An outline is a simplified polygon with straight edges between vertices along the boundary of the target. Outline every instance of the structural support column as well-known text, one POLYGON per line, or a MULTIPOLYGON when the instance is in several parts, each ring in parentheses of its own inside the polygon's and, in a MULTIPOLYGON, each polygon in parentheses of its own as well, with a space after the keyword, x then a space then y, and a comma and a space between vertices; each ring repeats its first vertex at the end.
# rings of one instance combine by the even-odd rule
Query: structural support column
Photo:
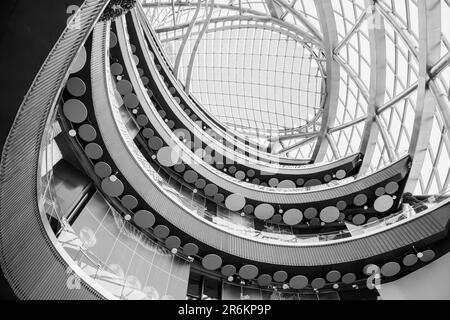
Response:
POLYGON ((366 0, 366 4, 371 7, 368 19, 368 29, 370 45, 371 59, 370 92, 368 105, 367 118, 363 133, 360 150, 364 156, 362 165, 359 174, 362 175, 366 174, 370 166, 376 147, 380 129, 376 121, 377 113, 377 109, 384 104, 386 81, 386 38, 384 20, 381 14, 377 11, 375 1, 373 0, 366 0))
POLYGON ((408 192, 414 192, 418 181, 420 180, 421 172, 425 159, 431 136, 431 133, 436 106, 436 99, 429 87, 429 70, 440 60, 441 26, 441 0, 428 0, 426 1, 418 1, 419 31, 419 73, 417 99, 414 127, 411 138, 409 153, 413 159, 410 175, 405 191, 408 192))
POLYGON ((327 138, 328 130, 335 122, 339 96, 340 74, 340 65, 334 58, 334 51, 338 44, 338 36, 334 14, 331 2, 330 0, 315 0, 315 3, 323 34, 323 40, 325 52, 327 60, 326 64, 327 74, 327 82, 326 95, 322 120, 321 128, 312 157, 313 162, 322 162, 328 149, 329 140, 327 138))

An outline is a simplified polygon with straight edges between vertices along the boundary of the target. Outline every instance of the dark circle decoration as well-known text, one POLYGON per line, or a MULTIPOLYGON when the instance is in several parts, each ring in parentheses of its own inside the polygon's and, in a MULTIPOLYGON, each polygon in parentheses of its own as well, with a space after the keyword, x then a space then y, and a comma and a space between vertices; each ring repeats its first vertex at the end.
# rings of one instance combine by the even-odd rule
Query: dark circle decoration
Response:
POLYGON ((193 170, 189 170, 185 172, 183 177, 186 182, 191 184, 196 182, 198 178, 198 173, 193 170))
POLYGON ((405 256, 403 260, 403 264, 408 267, 412 266, 416 264, 418 260, 418 258, 416 254, 410 254, 406 256, 405 256))
POLYGON ((154 229, 154 234, 156 237, 161 239, 164 238, 168 237, 170 233, 170 231, 168 227, 164 225, 157 225, 154 229))
POLYGON ((357 277, 356 276, 354 273, 349 273, 345 274, 342 278, 342 282, 346 284, 351 284, 355 282, 357 277))
POLYGON ((249 214, 253 213, 254 209, 253 205, 249 204, 245 205, 243 211, 245 212, 243 213, 249 214))
POLYGON ((383 276, 390 277, 397 275, 400 271, 401 269, 400 265, 396 262, 389 262, 385 264, 384 264, 381 269, 381 273, 383 276))
POLYGON ((80 123, 86 120, 87 116, 88 115, 86 106, 79 100, 75 99, 69 99, 64 103, 63 107, 63 111, 64 115, 67 119, 73 123, 80 123))
POLYGON ((367 197, 365 194, 358 194, 354 199, 354 204, 359 207, 360 207, 367 203, 368 198, 367 197))
POLYGON ((84 124, 80 126, 78 130, 78 133, 81 139, 87 142, 91 142, 95 140, 97 136, 97 133, 94 127, 88 124, 84 124))
POLYGON ((162 110, 158 110, 158 115, 159 113, 160 117, 164 119, 167 115, 167 114, 164 110, 160 109, 162 110))
POLYGON ((235 174, 237 170, 238 169, 234 166, 230 166, 228 169, 228 172, 231 174, 235 174))
POLYGON ((83 96, 86 92, 86 85, 83 80, 78 77, 71 77, 67 82, 66 87, 68 91, 72 96, 79 97, 83 96))
POLYGON ((177 164, 174 166, 174 170, 179 173, 181 173, 185 171, 186 167, 183 163, 179 163, 181 164, 177 164))
POLYGON ((277 187, 279 183, 279 180, 276 178, 271 178, 268 183, 270 187, 275 188, 273 187, 277 187))
POLYGON ((347 207, 347 203, 345 201, 341 200, 342 201, 337 202, 336 207, 341 211, 345 210, 347 207))
POLYGON ((299 224, 302 220, 303 219, 303 215, 301 211, 297 209, 293 208, 295 209, 290 209, 284 213, 283 220, 285 224, 292 226, 299 224))
POLYGON ((234 265, 230 265, 230 264, 222 267, 221 271, 222 275, 226 276, 227 277, 232 276, 236 274, 236 267, 234 265))
POLYGON ((138 201, 134 196, 130 195, 126 195, 122 197, 121 201, 123 206, 130 210, 132 210, 136 208, 138 204, 138 201))
POLYGON ((310 223, 311 226, 320 226, 321 224, 321 222, 319 218, 312 218, 309 223, 310 223))
POLYGON ((223 194, 219 193, 215 195, 213 199, 215 203, 216 202, 218 204, 222 203, 225 199, 225 196, 223 194))
POLYGON ((97 160, 98 159, 102 157, 103 153, 103 149, 98 144, 94 143, 88 143, 90 144, 86 145, 85 150, 86 155, 91 159, 97 160))
POLYGON ((304 217, 307 219, 311 219, 317 216, 318 212, 316 211, 318 210, 312 207, 308 208, 304 211, 304 217))
POLYGON ((386 192, 387 193, 392 195, 393 194, 394 194, 398 191, 399 187, 398 183, 393 181, 387 184, 385 188, 386 192))
POLYGON ((195 186, 196 188, 201 190, 205 188, 206 184, 206 181, 203 179, 199 179, 195 182, 195 186))
POLYGON ((148 144, 151 149, 154 150, 158 150, 164 146, 162 139, 156 136, 152 136, 148 141, 148 144))
POLYGON ((197 254, 199 250, 198 246, 196 244, 192 243, 188 243, 183 246, 183 253, 188 256, 193 256, 197 254))
POLYGON ((341 274, 340 272, 336 270, 331 270, 333 271, 328 272, 326 276, 327 281, 333 283, 337 282, 341 278, 341 274))
POLYGON ((247 175, 249 178, 253 178, 254 177, 256 173, 255 172, 253 169, 251 169, 247 171, 247 175))
POLYGON ((280 224, 283 220, 283 216, 280 214, 276 214, 269 220, 273 223, 276 224, 280 224))
POLYGON ((216 270, 221 267, 222 263, 222 258, 219 256, 215 254, 207 254, 202 260, 202 265, 205 269, 213 271, 214 270, 216 270))
POLYGON ((258 275, 259 271, 257 267, 253 265, 245 265, 241 267, 239 271, 239 276, 244 279, 249 280, 253 279, 258 275))
POLYGON ((298 178, 296 181, 297 186, 301 186, 300 187, 304 185, 305 182, 303 178, 298 178))
POLYGON ((325 175, 323 179, 325 183, 326 182, 327 183, 331 181, 332 180, 332 176, 328 174, 326 175, 325 175))
POLYGON ((137 55, 133 54, 132 57, 136 65, 138 65, 140 60, 139 61, 139 57, 137 55))
POLYGON ((142 75, 141 80, 144 86, 148 84, 149 82, 149 78, 145 76, 143 76, 142 75))
POLYGON ((117 76, 122 74, 123 72, 123 66, 119 63, 116 62, 111 65, 111 71, 113 75, 117 76))
POLYGON ((127 80, 121 80, 117 82, 116 86, 119 93, 124 96, 132 93, 132 88, 133 90, 132 84, 127 80))
POLYGON ((179 248, 181 244, 181 241, 179 237, 173 235, 168 237, 167 238, 165 241, 165 245, 170 249, 179 248))
POLYGON ((154 135, 154 130, 149 128, 144 128, 142 132, 143 136, 148 139, 152 138, 154 135))
POLYGON ((293 289, 298 290, 305 288, 308 284, 309 281, 308 278, 302 275, 298 275, 293 277, 292 277, 289 282, 289 286, 293 289))
POLYGON ((376 189, 375 194, 378 198, 379 197, 383 196, 386 192, 385 193, 385 188, 381 187, 380 187, 376 189))
POLYGON ((123 102, 126 108, 133 109, 139 106, 139 101, 136 95, 132 93, 128 93, 130 94, 126 94, 123 98, 123 102))
POLYGON ((149 123, 149 121, 148 117, 142 114, 136 117, 136 122, 137 122, 139 126, 144 127, 149 123))
POLYGON ((124 190, 124 186, 122 182, 118 179, 117 178, 113 179, 110 178, 113 176, 106 178, 105 177, 102 181, 101 185, 102 189, 108 196, 113 197, 117 197, 121 195, 122 194, 124 190))
POLYGON ((245 178, 245 172, 241 170, 239 171, 237 171, 235 175, 235 177, 239 180, 244 180, 245 178))
POLYGON ((352 220, 353 224, 358 226, 363 225, 366 219, 366 217, 362 214, 358 214, 354 216, 352 220))
POLYGON ((232 194, 228 196, 225 201, 225 206, 230 210, 235 212, 243 209, 246 203, 246 198, 239 194, 232 194))
POLYGON ((376 217, 371 217, 367 222, 368 224, 377 222, 378 221, 380 220, 376 217))
POLYGON ((426 250, 421 253, 423 254, 422 257, 419 259, 424 262, 428 262, 434 259, 435 257, 435 252, 432 250, 426 250))
POLYGON ((326 284, 326 283, 325 279, 321 278, 314 278, 316 279, 312 280, 311 285, 314 289, 322 289, 326 284))
POLYGON ((107 177, 111 175, 112 171, 111 167, 106 163, 104 162, 97 162, 94 167, 94 171, 98 177, 103 178, 107 177))
POLYGON ((287 277, 288 279, 288 274, 284 271, 276 271, 274 274, 273 278, 275 282, 279 282, 280 283, 286 281, 287 277))
POLYGON ((275 210, 272 205, 268 204, 259 204, 255 209, 254 213, 257 218, 261 220, 267 220, 271 218, 274 215, 275 211, 275 210))
POLYGON ((272 281, 272 279, 271 275, 267 274, 262 274, 258 277, 257 281, 259 285, 259 286, 264 287, 270 285, 272 281))
POLYGON ((215 184, 210 184, 206 185, 206 186, 204 190, 205 194, 205 195, 209 197, 213 197, 218 193, 219 189, 215 184))

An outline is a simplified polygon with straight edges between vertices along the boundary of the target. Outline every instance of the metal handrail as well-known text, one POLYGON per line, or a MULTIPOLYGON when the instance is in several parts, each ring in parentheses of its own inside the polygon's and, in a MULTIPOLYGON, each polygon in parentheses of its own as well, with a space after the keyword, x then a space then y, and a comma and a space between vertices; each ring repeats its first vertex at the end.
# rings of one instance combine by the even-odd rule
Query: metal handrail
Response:
POLYGON ((104 0, 86 0, 68 23, 37 74, 20 107, 8 136, 2 153, 0 170, 0 260, 2 269, 13 290, 19 298, 80 299, 96 299, 113 298, 100 292, 97 284, 85 276, 81 270, 74 265, 73 261, 58 244, 38 200, 38 195, 43 191, 40 183, 41 151, 44 147, 43 138, 49 125, 57 103, 73 63, 108 1, 104 0), (68 267, 80 277, 80 290, 70 290, 66 284, 68 267), (39 284, 46 281, 56 288, 50 292, 39 284), (23 268, 12 268, 18 263, 22 263, 23 268))

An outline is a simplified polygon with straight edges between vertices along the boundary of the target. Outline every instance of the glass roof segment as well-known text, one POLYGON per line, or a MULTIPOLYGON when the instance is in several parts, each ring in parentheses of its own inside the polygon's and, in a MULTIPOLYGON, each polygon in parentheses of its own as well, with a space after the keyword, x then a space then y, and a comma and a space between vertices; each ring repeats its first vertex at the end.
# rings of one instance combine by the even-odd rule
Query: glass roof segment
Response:
MULTIPOLYGON (((419 52, 432 50, 424 47, 421 15, 432 16, 432 9, 440 25, 440 50, 435 49, 436 61, 428 67, 432 80, 429 92, 436 110, 427 126, 420 129, 431 137, 426 154, 416 158, 424 169, 418 174, 416 189, 418 193, 447 190, 450 178, 445 169, 450 149, 447 130, 450 120, 448 107, 450 94, 449 41, 450 26, 447 18, 450 13, 450 0, 434 0, 438 7, 424 9, 419 0, 324 0, 332 9, 338 41, 332 55, 325 56, 324 31, 318 8, 323 1, 305 0, 215 1, 208 26, 200 41, 198 37, 207 17, 207 7, 212 1, 202 1, 199 13, 180 59, 180 81, 185 84, 190 61, 193 60, 189 90, 219 120, 249 136, 256 131, 267 132, 267 138, 279 138, 272 146, 272 152, 292 158, 310 157, 317 162, 336 160, 352 153, 362 151, 369 155, 365 160, 365 173, 373 172, 389 164, 408 152, 414 156, 414 138, 419 131, 414 119, 421 116, 424 108, 418 107, 421 65, 419 52), (326 58, 339 64, 338 94, 334 120, 325 122, 323 117, 330 111, 323 103, 329 80, 326 68, 326 58), (314 158, 318 148, 322 148, 322 157, 314 158), (373 54, 373 48, 380 48, 378 56, 373 54), (298 68, 289 75, 291 64, 298 68), (191 59, 193 50, 196 56, 191 59), (374 77, 381 72, 383 76, 374 77), (267 74, 275 76, 268 79, 267 74), (264 51, 265 46, 272 48, 264 51)), ((197 2, 144 0, 148 17, 174 63, 187 28, 193 17, 197 2)))

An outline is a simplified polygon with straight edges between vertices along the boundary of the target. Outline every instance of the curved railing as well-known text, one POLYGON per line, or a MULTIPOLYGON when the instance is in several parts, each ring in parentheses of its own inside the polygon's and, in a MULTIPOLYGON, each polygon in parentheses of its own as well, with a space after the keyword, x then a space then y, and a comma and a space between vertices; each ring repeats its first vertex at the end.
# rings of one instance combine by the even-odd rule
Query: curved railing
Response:
POLYGON ((69 70, 76 57, 108 2, 104 0, 86 0, 81 6, 67 26, 46 59, 34 80, 21 105, 3 149, 0 171, 0 264, 6 278, 17 296, 22 299, 96 299, 113 298, 107 295, 100 294, 98 285, 85 276, 80 269, 58 244, 45 216, 45 212, 41 211, 43 204, 38 201, 38 194, 42 193, 40 179, 41 150, 45 150, 43 137, 54 112, 56 105, 69 74, 69 70), (69 276, 74 274, 79 278, 79 290, 71 290, 67 284, 69 276), (53 290, 47 290, 50 285, 53 290))
MULTIPOLYGON (((168 194, 160 177, 151 167, 147 160, 136 152, 137 148, 123 123, 117 105, 112 104, 112 81, 108 73, 109 67, 108 62, 93 61, 96 65, 94 85, 94 101, 97 120, 107 150, 113 151, 110 155, 121 174, 126 178, 139 197, 168 222, 181 231, 193 236, 196 240, 218 250, 249 260, 277 265, 294 266, 307 266, 330 265, 365 259, 390 251, 401 248, 409 243, 413 243, 432 236, 444 231, 448 221, 439 217, 449 203, 448 199, 424 212, 404 220, 355 236, 323 242, 305 243, 274 243, 273 239, 248 238, 244 234, 221 229, 214 223, 194 213, 178 198, 178 194, 168 194), (400 241, 391 242, 392 234, 400 241)), ((108 37, 103 40, 103 47, 100 51, 106 56, 108 37)))
POLYGON ((207 164, 191 152, 175 135, 166 125, 161 117, 159 117, 156 109, 146 92, 145 88, 137 75, 138 74, 128 43, 125 38, 125 28, 123 19, 117 21, 117 26, 118 36, 129 77, 141 104, 143 110, 156 130, 167 144, 179 150, 182 159, 186 164, 195 163, 197 172, 207 180, 212 181, 220 187, 232 193, 240 194, 249 199, 257 201, 278 204, 295 204, 319 201, 323 201, 347 195, 353 190, 362 190, 367 188, 374 184, 379 183, 397 173, 405 158, 378 172, 368 176, 360 177, 357 179, 346 179, 338 182, 334 181, 329 184, 314 187, 302 188, 285 189, 265 187, 242 181, 214 168, 207 164))

